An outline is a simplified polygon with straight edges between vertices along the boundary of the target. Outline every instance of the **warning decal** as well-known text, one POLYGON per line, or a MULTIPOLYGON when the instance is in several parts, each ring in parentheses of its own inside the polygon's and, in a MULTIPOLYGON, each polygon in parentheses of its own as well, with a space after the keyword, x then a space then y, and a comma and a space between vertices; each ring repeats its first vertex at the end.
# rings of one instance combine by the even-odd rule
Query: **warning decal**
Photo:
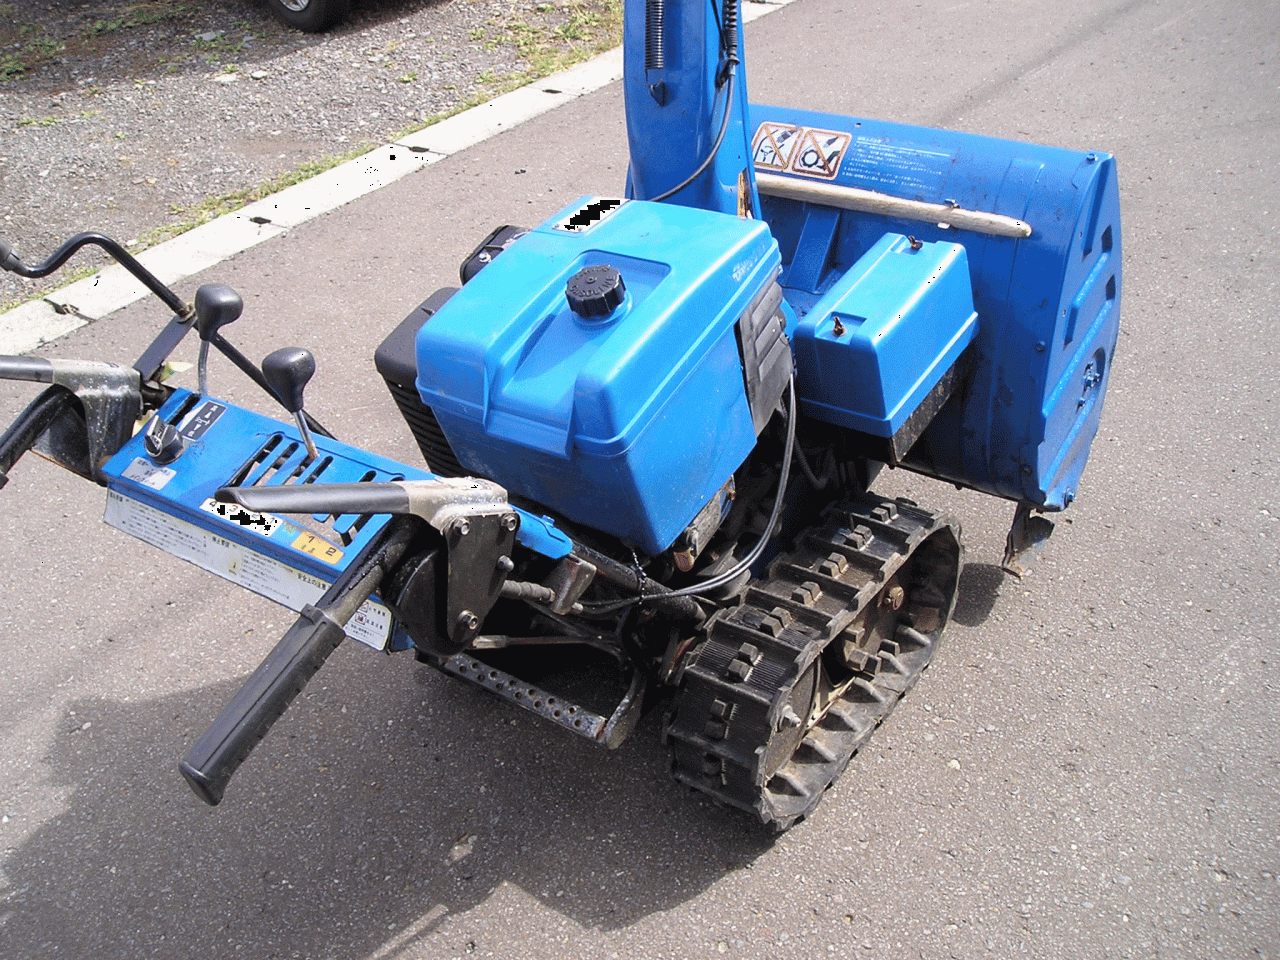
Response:
MULTIPOLYGON (((108 490, 104 519, 107 524, 295 611, 301 611, 306 604, 317 602, 330 585, 328 581, 311 575, 182 519, 172 516, 114 490, 108 490)), ((392 616, 388 607, 370 598, 359 609, 344 628, 347 636, 376 649, 385 649, 391 630, 392 616)))
POLYGON ((756 168, 773 171, 785 171, 793 174, 830 180, 836 177, 843 157, 851 141, 851 135, 846 132, 838 132, 774 122, 762 122, 757 130, 753 142, 753 158, 756 168))
POLYGON ((840 161, 850 142, 850 134, 807 128, 803 128, 799 135, 800 144, 797 148, 791 166, 791 171, 795 173, 827 179, 833 179, 838 172, 840 161))
POLYGON ((753 143, 753 161, 758 168, 766 168, 772 170, 786 170, 789 164, 792 151, 797 141, 798 130, 794 125, 770 122, 762 122, 758 128, 753 143))

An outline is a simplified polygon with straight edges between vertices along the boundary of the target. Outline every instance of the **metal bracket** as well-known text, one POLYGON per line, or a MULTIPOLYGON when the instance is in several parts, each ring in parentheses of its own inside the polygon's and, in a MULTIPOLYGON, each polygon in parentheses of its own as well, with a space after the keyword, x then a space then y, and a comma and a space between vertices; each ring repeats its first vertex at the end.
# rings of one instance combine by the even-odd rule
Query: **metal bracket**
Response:
POLYGON ((447 582, 444 632, 435 647, 445 654, 463 649, 479 634, 481 623, 499 597, 510 566, 510 557, 518 527, 518 515, 505 506, 500 512, 458 512, 443 531, 447 548, 447 582))
POLYGON ((72 410, 65 411, 53 420, 32 447, 35 451, 71 471, 100 483, 106 483, 100 469, 131 437, 142 408, 141 377, 137 370, 116 364, 91 361, 70 361, 18 356, 0 356, 0 379, 16 380, 51 384, 65 388, 77 397, 83 410, 83 418, 72 410))
POLYGON ((595 577, 597 570, 595 565, 574 555, 563 557, 544 583, 555 592, 555 601, 551 605, 551 609, 554 613, 562 615, 570 612, 595 577))
MULTIPOLYGON (((420 628, 414 641, 434 653, 447 656, 464 648, 479 634, 481 623, 496 602, 511 567, 510 558, 521 522, 519 513, 509 505, 504 487, 479 478, 437 478, 370 483, 315 484, 261 487, 223 487, 214 496, 222 502, 234 502, 250 510, 267 513, 389 514, 418 516, 439 533, 446 547, 446 593, 443 613, 436 638, 427 637, 420 628)), ((421 618, 411 615, 407 623, 420 624, 421 618)), ((415 592, 427 589, 420 582, 412 585, 415 592)), ((414 581, 410 580, 400 585, 405 589, 414 581)))
POLYGON ((641 670, 633 674, 627 692, 608 718, 530 684, 511 674, 476 659, 464 653, 458 653, 446 659, 433 661, 443 672, 482 687, 509 702, 557 724, 569 731, 611 749, 616 749, 635 728, 640 718, 647 678, 641 670))
POLYGON ((1002 569, 1021 580, 1053 532, 1054 523, 1042 515, 1032 513, 1033 505, 1027 501, 1021 501, 1017 506, 1012 524, 1007 537, 1002 569))

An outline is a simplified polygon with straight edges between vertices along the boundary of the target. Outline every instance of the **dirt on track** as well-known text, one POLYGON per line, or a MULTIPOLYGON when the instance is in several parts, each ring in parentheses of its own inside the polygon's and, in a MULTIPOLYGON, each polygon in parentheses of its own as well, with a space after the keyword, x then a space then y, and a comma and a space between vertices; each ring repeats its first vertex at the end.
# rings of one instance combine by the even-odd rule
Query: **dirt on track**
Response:
MULTIPOLYGON (((350 19, 325 35, 293 32, 272 18, 264 0, 0 0, 0 234, 29 264, 41 261, 65 238, 83 230, 97 230, 139 249, 241 204, 268 185, 279 186, 337 158, 361 152, 526 78, 608 47, 617 40, 620 4, 614 0, 353 0, 350 19)), ((38 283, 0 273, 0 309, 39 295, 67 280, 65 273, 38 283)), ((80 255, 72 267, 94 265, 93 257, 80 255)))

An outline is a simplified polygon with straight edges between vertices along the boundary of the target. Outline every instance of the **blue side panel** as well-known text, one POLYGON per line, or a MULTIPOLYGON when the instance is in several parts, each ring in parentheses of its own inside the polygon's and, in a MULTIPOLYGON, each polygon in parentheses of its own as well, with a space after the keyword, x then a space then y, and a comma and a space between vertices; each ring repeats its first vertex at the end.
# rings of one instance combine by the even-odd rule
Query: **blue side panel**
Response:
POLYGON ((989 236, 946 226, 763 196, 762 213, 778 239, 784 264, 782 281, 788 298, 802 316, 886 233, 910 234, 921 240, 963 244, 967 254, 978 321, 972 379, 939 414, 909 454, 906 465, 929 475, 1051 510, 1064 508, 1073 498, 1099 420, 1118 333, 1121 286, 1121 235, 1115 162, 1108 154, 1075 152, 954 132, 754 104, 750 114, 757 170, 881 192, 897 197, 999 214, 1026 221, 1034 231, 1026 240, 989 236))
MULTIPOLYGON (((160 468, 145 453, 142 433, 137 434, 104 466, 109 488, 208 531, 238 541, 300 572, 331 582, 386 523, 386 516, 313 516, 308 519, 281 517, 266 525, 247 524, 228 517, 227 513, 244 514, 238 508, 219 512, 209 502, 217 488, 233 484, 241 486, 432 479, 431 473, 324 437, 314 437, 320 457, 308 462, 304 445, 294 427, 217 400, 178 389, 157 414, 182 431, 188 447, 175 462, 160 468)), ((513 507, 522 519, 518 540, 527 547, 554 560, 569 554, 573 543, 547 519, 513 507)))
MULTIPOLYGON (((139 432, 103 468, 110 487, 176 516, 180 515, 213 532, 226 532, 228 524, 201 506, 221 485, 275 483, 332 483, 432 479, 435 474, 320 436, 314 437, 321 458, 307 464, 301 438, 294 427, 209 397, 201 399, 188 391, 176 390, 157 415, 183 431, 188 447, 176 463, 162 469, 151 467, 139 432), (135 461, 144 465, 143 474, 130 476, 135 461), (151 471, 149 481, 138 478, 151 471)), ((269 535, 245 540, 294 568, 331 581, 347 563, 322 560, 292 544, 304 528, 287 521, 269 535)), ((553 560, 570 554, 573 542, 547 518, 513 506, 522 523, 516 539, 525 547, 553 560)), ((363 548, 387 520, 383 517, 344 516, 331 518, 316 515, 305 529, 316 530, 319 523, 331 528, 320 533, 340 539, 347 560, 363 548)))
POLYGON ((960 244, 932 243, 915 245, 902 235, 888 233, 826 291, 797 326, 794 337, 797 384, 805 413, 818 419, 884 438, 892 437, 972 341, 978 325, 972 302, 965 250, 960 244))
POLYGON ((308 462, 306 450, 294 428, 221 401, 178 390, 158 413, 186 436, 187 448, 175 462, 163 467, 155 466, 146 455, 141 432, 129 441, 103 468, 109 488, 208 531, 247 544, 254 550, 313 577, 330 582, 385 524, 386 516, 312 518, 310 522, 278 517, 279 523, 247 525, 215 511, 210 501, 217 488, 234 483, 245 485, 296 483, 386 481, 425 473, 325 438, 316 437, 320 459, 308 462), (326 551, 319 541, 334 549, 326 551))

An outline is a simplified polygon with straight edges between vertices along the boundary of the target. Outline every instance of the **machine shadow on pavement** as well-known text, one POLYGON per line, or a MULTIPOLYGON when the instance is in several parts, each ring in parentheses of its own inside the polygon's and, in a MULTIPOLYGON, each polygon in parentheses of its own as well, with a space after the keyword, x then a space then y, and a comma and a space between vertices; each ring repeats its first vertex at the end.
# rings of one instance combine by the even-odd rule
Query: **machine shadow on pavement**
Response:
POLYGON ((424 669, 390 674, 386 665, 353 654, 337 657, 334 681, 302 698, 289 722, 264 744, 226 804, 214 812, 190 796, 174 768, 185 743, 238 685, 234 680, 135 704, 87 697, 71 704, 77 718, 94 717, 90 730, 60 726, 45 756, 52 785, 66 788, 65 809, 6 855, 1 954, 11 959, 47 956, 56 948, 72 956, 189 956, 194 943, 216 956, 364 956, 410 931, 414 940, 430 936, 440 924, 497 894, 532 897, 584 927, 615 930, 695 897, 733 870, 747 867, 771 845, 763 831, 691 794, 667 778, 659 715, 649 714, 635 738, 615 754, 549 731, 517 711, 424 669), (338 689, 380 691, 347 712, 338 689), (249 886, 252 913, 236 913, 249 886))
POLYGON ((956 605, 952 618, 955 622, 968 627, 979 627, 987 620, 999 598, 1001 586, 1009 575, 997 564, 968 562, 961 573, 956 605))
MULTIPOLYGON (((168 955, 185 956, 190 943, 231 944, 244 956, 371 955, 390 940, 449 935, 440 926, 498 894, 531 897, 585 928, 619 929, 693 899, 733 871, 748 868, 773 845, 769 835, 742 816, 729 815, 670 780, 661 735, 662 703, 648 713, 635 736, 614 754, 555 731, 511 707, 423 667, 409 672, 349 650, 338 658, 328 682, 310 690, 281 729, 263 743, 225 804, 213 811, 199 805, 177 775, 175 759, 240 682, 236 679, 133 704, 87 697, 70 704, 71 716, 94 718, 88 731, 62 723, 45 755, 51 786, 67 789, 66 809, 6 855, 3 954, 11 958, 40 957, 56 946, 83 956, 168 955), (348 708, 342 690, 376 691, 348 708), (234 912, 251 886, 253 914, 234 912)), ((993 564, 972 564, 962 580, 955 618, 975 627, 989 615, 1005 574, 993 564)))

